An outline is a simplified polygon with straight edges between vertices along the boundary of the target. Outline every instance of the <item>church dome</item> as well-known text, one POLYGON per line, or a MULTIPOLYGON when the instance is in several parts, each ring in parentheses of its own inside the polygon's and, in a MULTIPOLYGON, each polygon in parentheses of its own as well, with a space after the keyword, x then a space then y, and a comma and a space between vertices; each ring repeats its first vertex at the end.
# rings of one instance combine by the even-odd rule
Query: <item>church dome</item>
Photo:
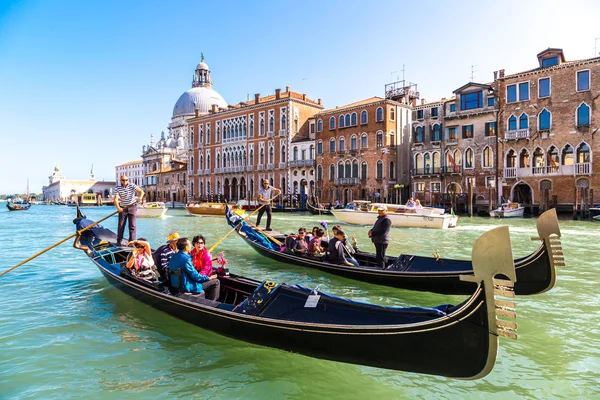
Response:
POLYGON ((195 111, 195 108, 198 108, 201 114, 208 113, 214 103, 220 108, 227 108, 227 103, 223 97, 217 92, 211 88, 207 87, 194 87, 187 91, 180 96, 175 105, 173 111, 173 117, 185 115, 194 115, 195 111))

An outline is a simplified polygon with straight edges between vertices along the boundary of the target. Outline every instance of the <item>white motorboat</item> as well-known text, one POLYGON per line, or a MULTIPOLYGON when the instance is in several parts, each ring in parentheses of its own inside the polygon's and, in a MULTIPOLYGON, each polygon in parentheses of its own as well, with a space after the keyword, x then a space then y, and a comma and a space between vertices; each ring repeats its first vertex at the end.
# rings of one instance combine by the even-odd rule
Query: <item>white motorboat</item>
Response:
POLYGON ((167 208, 164 202, 151 202, 138 205, 137 210, 137 217, 158 218, 163 218, 167 211, 167 208))
POLYGON ((524 212, 524 208, 521 204, 517 203, 512 203, 502 203, 501 206, 494 210, 490 211, 490 217, 509 218, 519 218, 523 217, 524 212))
MULTIPOLYGON (((419 208, 393 204, 385 204, 388 209, 387 214, 392 222, 392 226, 443 229, 456 227, 458 217, 453 214, 446 214, 445 210, 436 208, 426 207, 419 208)), ((363 201, 356 201, 353 205, 344 209, 331 209, 333 215, 340 221, 351 224, 364 225, 373 225, 378 217, 377 208, 384 203, 370 203, 363 201)))

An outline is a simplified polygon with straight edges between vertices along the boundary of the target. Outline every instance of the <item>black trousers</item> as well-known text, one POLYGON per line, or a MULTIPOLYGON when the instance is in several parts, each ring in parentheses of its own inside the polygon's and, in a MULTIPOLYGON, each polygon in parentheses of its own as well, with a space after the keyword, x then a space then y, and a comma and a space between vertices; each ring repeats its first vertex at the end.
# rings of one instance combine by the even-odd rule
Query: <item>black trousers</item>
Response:
POLYGON ((377 266, 383 269, 384 268, 386 267, 387 260, 385 256, 385 253, 388 246, 388 243, 374 243, 375 248, 376 252, 376 256, 375 261, 377 266))
POLYGON ((202 285, 203 289, 205 293, 205 298, 211 300, 218 300, 218 299, 220 295, 220 283, 219 279, 213 279, 215 280, 211 280, 203 282, 202 285))
POLYGON ((136 204, 130 206, 126 209, 118 214, 118 223, 117 244, 120 246, 124 235, 125 226, 128 219, 129 223, 129 241, 136 240, 136 224, 137 208, 136 204))
POLYGON ((260 224, 261 218, 266 211, 267 214, 267 223, 266 228, 270 228, 271 222, 272 213, 271 204, 267 204, 259 210, 256 223, 257 227, 260 224))

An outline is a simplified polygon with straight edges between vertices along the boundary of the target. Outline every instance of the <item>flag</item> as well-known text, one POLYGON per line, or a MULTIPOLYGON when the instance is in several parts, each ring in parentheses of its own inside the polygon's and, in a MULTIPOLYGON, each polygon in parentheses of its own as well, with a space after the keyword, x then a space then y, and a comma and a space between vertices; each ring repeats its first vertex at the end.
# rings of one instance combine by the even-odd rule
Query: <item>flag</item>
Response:
POLYGON ((552 167, 557 167, 557 163, 556 162, 553 158, 551 153, 549 153, 547 154, 548 162, 552 167))
POLYGON ((458 172, 456 164, 453 156, 451 155, 453 154, 448 153, 448 159, 450 162, 453 168, 454 173, 455 172, 458 172))

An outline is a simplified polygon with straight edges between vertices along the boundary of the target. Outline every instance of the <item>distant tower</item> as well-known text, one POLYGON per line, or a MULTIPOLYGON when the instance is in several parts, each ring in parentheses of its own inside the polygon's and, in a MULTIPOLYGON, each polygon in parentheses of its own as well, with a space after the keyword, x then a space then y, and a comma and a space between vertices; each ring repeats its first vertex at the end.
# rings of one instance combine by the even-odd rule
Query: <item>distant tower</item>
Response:
POLYGON ((64 180, 64 176, 60 173, 60 170, 58 165, 55 165, 54 171, 52 175, 50 176, 49 177, 49 183, 51 184, 58 181, 63 180, 64 180))
POLYGON ((95 176, 93 164, 91 165, 90 178, 91 181, 95 181, 95 176))
POLYGON ((195 71, 194 78, 192 84, 192 88, 201 87, 212 88, 212 81, 210 75, 210 71, 208 65, 204 61, 204 56, 201 52, 201 60, 197 67, 195 71))

